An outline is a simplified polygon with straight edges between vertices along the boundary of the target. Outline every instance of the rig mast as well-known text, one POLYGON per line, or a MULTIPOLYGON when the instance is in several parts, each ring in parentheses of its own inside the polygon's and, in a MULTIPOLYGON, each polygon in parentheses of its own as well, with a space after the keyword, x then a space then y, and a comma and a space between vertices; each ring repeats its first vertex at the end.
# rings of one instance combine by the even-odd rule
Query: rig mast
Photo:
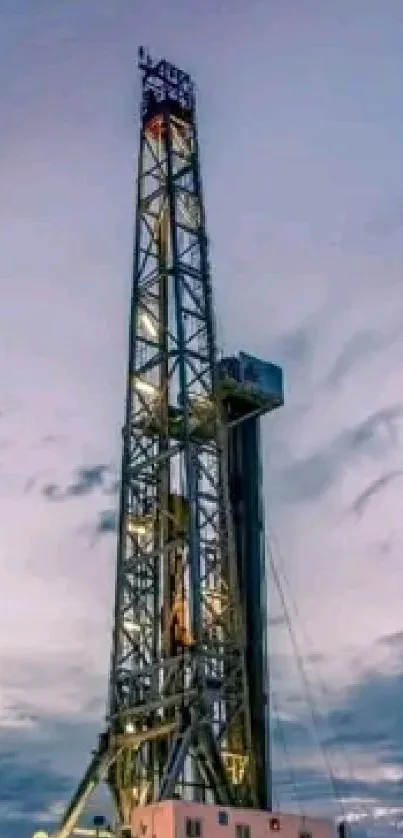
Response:
POLYGON ((224 442, 217 383, 217 364, 193 85, 188 75, 162 60, 155 64, 149 57, 141 56, 143 88, 128 385, 123 458, 116 591, 114 643, 111 670, 109 718, 116 736, 135 736, 135 745, 128 737, 108 776, 122 822, 127 823, 133 803, 159 801, 179 794, 189 800, 254 803, 253 759, 246 687, 245 642, 231 542, 225 470, 222 466, 224 442), (224 765, 228 749, 245 762, 242 781, 235 787, 224 765))
POLYGON ((126 407, 123 442, 113 644, 106 729, 90 765, 55 835, 60 838, 72 835, 89 796, 100 781, 106 780, 115 803, 118 835, 129 829, 133 807, 176 798, 194 802, 270 809, 264 591, 264 554, 258 417, 282 403, 282 370, 243 355, 218 362, 197 135, 194 87, 189 75, 163 60, 155 62, 140 49, 142 93, 135 238, 126 407))

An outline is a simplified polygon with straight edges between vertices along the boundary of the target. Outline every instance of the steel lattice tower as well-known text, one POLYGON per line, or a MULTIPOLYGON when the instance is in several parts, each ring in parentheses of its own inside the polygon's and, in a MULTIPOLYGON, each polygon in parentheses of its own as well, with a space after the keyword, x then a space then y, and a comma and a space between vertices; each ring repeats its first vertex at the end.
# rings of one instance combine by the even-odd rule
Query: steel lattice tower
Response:
POLYGON ((211 286, 197 135, 194 88, 190 76, 164 61, 155 62, 141 50, 142 99, 129 357, 123 448, 113 642, 107 726, 98 749, 56 835, 69 836, 91 792, 100 780, 106 779, 115 802, 119 824, 128 826, 132 807, 177 796, 191 800, 236 805, 260 806, 255 759, 253 752, 245 648, 246 639, 229 504, 226 457, 228 453, 224 404, 219 392, 211 286))
POLYGON ((129 729, 140 739, 136 754, 130 747, 116 762, 109 779, 123 820, 134 797, 143 803, 172 797, 176 792, 191 799, 205 800, 209 790, 218 802, 251 799, 246 779, 250 774, 250 763, 240 788, 234 788, 224 764, 223 753, 229 749, 251 762, 246 708, 242 703, 245 695, 244 660, 240 613, 237 607, 235 565, 231 558, 228 507, 223 453, 225 447, 217 384, 217 363, 193 86, 189 76, 166 62, 140 58, 143 88, 133 292, 116 592, 115 630, 110 689, 110 720, 121 735, 129 729))

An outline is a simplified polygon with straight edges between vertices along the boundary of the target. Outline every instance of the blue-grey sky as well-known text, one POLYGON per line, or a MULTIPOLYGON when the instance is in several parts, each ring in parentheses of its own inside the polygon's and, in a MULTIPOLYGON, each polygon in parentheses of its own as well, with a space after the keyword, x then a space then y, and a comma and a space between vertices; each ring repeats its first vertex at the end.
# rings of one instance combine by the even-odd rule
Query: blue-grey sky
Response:
MULTIPOLYGON (((403 736, 402 516, 400 506, 403 466, 401 367, 403 359, 403 121, 401 103, 403 8, 401 0, 203 0, 14 0, 0 8, 1 131, 0 136, 0 411, 0 520, 2 537, 0 633, 0 831, 4 838, 24 838, 35 824, 47 824, 71 791, 93 745, 105 704, 111 628, 114 533, 108 533, 113 515, 122 418, 130 284, 139 91, 135 62, 139 43, 190 70, 197 82, 203 172, 220 340, 227 349, 243 348, 285 364, 287 407, 264 423, 267 514, 298 611, 294 632, 305 659, 338 790, 347 799, 346 812, 368 817, 374 833, 402 822, 403 736)), ((300 801, 324 807, 324 765, 304 730, 310 720, 276 600, 272 595, 273 688, 276 707, 301 786, 300 801)), ((285 771, 278 755, 276 789, 284 795, 285 771)))

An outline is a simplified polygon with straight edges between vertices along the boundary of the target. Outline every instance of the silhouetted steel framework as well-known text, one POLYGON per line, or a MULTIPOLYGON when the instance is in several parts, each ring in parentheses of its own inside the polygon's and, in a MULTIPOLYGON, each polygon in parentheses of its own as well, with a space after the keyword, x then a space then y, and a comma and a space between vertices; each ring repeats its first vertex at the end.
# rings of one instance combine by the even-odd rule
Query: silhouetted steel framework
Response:
POLYGON ((166 62, 142 56, 143 90, 132 313, 116 592, 115 630, 110 689, 111 728, 124 737, 130 731, 136 738, 136 748, 129 742, 110 770, 109 779, 122 821, 127 823, 133 800, 143 803, 171 798, 175 794, 198 800, 214 799, 224 803, 254 803, 253 763, 246 695, 244 640, 237 598, 236 562, 232 558, 226 472, 224 465, 225 433, 220 414, 211 289, 199 157, 193 84, 189 76, 166 62), (241 779, 232 780, 226 766, 227 753, 242 760, 241 779))
POLYGON ((119 824, 129 825, 132 806, 174 797, 233 805, 265 806, 252 740, 245 647, 246 640, 228 496, 227 432, 219 391, 210 276, 200 169, 193 82, 188 75, 163 60, 156 63, 141 51, 142 103, 128 379, 123 447, 113 646, 111 665, 108 724, 97 751, 56 835, 69 836, 88 798, 100 780, 106 779, 115 801, 119 824))

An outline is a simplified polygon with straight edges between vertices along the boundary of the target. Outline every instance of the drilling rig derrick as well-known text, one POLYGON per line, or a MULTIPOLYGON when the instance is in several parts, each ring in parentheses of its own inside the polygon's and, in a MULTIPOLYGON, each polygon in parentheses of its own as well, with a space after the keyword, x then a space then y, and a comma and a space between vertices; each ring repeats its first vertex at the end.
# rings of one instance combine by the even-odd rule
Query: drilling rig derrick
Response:
POLYGON ((113 835, 130 828, 133 808, 176 798, 201 803, 257 807, 262 804, 252 737, 244 616, 234 535, 232 531, 228 477, 228 433, 225 419, 228 408, 220 389, 200 166, 193 81, 187 74, 165 61, 155 62, 140 49, 139 60, 142 82, 141 123, 138 165, 136 218, 125 420, 123 438, 113 640, 106 728, 88 769, 55 834, 55 838, 81 834, 77 821, 97 784, 105 779, 114 801, 117 825, 113 835))
MULTIPOLYGON (((272 812, 266 570, 260 417, 283 405, 283 375, 280 367, 241 352, 236 357, 218 358, 199 157, 194 86, 189 75, 164 60, 156 62, 140 48, 139 63, 142 84, 129 349, 119 507, 113 636, 106 724, 83 779, 65 811, 52 838, 139 838, 148 834, 149 838, 268 838, 270 831, 281 831, 284 838, 337 838, 332 821, 272 812), (94 817, 91 827, 83 817, 90 796, 103 781, 109 787, 114 811, 112 818, 94 817)), ((340 824, 339 838, 345 838, 345 824, 340 824)), ((49 838, 42 830, 32 838, 49 838)))

